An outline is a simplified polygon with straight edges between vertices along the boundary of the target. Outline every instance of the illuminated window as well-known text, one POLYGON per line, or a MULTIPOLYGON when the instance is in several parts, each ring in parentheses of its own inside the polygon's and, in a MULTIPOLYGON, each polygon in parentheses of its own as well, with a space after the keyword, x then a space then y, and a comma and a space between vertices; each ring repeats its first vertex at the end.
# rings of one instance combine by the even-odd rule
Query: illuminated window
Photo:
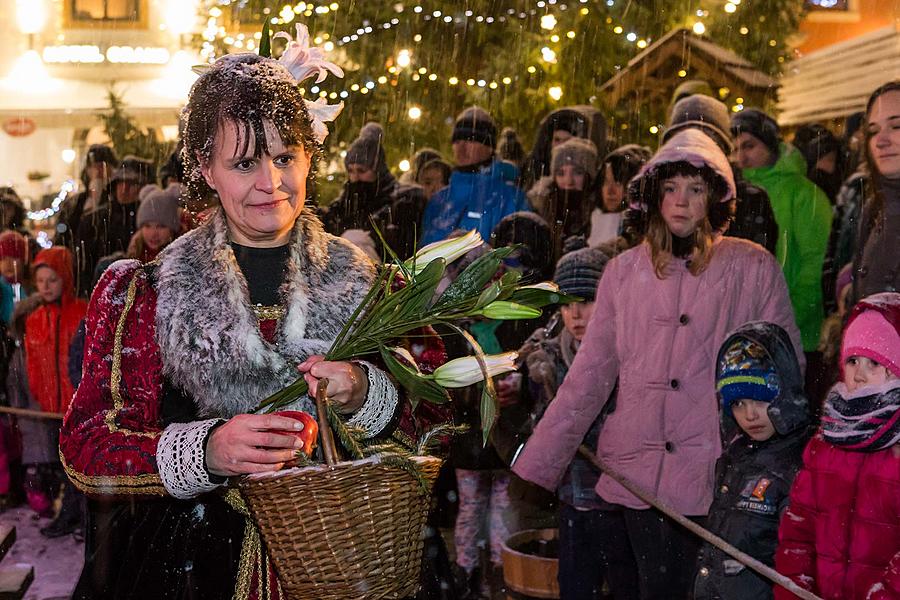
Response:
POLYGON ((65 27, 70 28, 108 26, 115 28, 147 28, 147 0, 66 0, 65 7, 65 27))
POLYGON ((805 4, 810 8, 814 10, 844 11, 848 11, 850 8, 849 4, 850 4, 849 0, 805 0, 805 4))

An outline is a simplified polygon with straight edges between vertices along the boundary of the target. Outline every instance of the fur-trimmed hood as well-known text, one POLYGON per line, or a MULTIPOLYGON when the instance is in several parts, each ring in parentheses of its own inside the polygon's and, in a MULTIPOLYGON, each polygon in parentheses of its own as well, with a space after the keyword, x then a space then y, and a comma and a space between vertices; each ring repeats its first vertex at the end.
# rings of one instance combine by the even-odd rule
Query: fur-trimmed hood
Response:
MULTIPOLYGON (((225 215, 220 208, 200 227, 175 241, 161 253, 154 280, 157 293, 156 334, 162 358, 164 375, 195 400, 200 418, 227 417, 250 411, 264 398, 284 387, 297 377, 296 365, 311 355, 325 353, 374 280, 375 269, 370 260, 350 242, 325 233, 319 220, 306 208, 297 220, 291 239, 291 252, 281 293, 287 312, 280 324, 275 345, 262 338, 250 303, 248 287, 229 243, 225 215)), ((300 401, 300 409, 312 410, 312 403, 306 397, 300 401)))

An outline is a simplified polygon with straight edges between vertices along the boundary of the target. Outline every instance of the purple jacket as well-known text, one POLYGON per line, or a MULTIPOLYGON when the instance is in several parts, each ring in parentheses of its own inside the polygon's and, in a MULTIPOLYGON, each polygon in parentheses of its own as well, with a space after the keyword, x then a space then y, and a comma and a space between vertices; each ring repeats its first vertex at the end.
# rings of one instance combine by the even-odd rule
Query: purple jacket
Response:
MULTIPOLYGON (((686 516, 706 515, 712 499, 715 462, 721 450, 717 401, 714 382, 715 360, 719 346, 733 329, 749 321, 770 321, 786 329, 802 362, 803 354, 783 274, 774 257, 755 243, 723 236, 717 240, 709 267, 697 277, 690 274, 683 260, 671 261, 667 278, 660 280, 655 275, 646 243, 619 255, 607 265, 598 287, 594 314, 568 375, 513 467, 518 476, 554 491, 588 429, 606 403, 618 377, 619 387, 615 410, 608 417, 599 435, 598 456, 618 471, 686 516)), ((638 509, 648 507, 605 474, 598 481, 596 492, 606 501, 638 509)))

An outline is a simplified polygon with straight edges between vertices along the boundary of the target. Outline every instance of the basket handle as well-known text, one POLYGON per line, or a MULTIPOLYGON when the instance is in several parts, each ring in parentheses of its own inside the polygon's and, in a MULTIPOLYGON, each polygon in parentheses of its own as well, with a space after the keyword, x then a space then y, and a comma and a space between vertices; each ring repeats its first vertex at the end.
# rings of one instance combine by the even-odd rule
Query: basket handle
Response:
POLYGON ((315 399, 321 444, 326 463, 329 467, 333 467, 338 461, 338 453, 335 445, 333 432, 330 426, 327 414, 327 388, 329 382, 327 378, 323 378, 318 381, 315 399))

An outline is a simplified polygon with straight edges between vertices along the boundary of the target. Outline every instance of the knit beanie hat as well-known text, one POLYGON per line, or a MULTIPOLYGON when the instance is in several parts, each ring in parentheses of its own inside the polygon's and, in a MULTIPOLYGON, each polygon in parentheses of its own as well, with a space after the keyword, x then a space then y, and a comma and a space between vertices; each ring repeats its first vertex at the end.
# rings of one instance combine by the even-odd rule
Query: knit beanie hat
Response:
POLYGON ((675 133, 683 129, 692 127, 700 130, 709 135, 727 155, 735 148, 730 133, 731 124, 728 110, 725 104, 709 96, 698 94, 685 97, 678 101, 673 107, 669 115, 668 127, 663 134, 661 142, 665 143, 675 133))
POLYGON ((716 387, 725 413, 731 416, 733 402, 740 399, 748 399, 766 402, 771 402, 778 397, 781 387, 781 382, 772 360, 765 348, 755 342, 745 338, 736 337, 723 354, 717 368, 716 387))
POLYGON ((495 148, 497 133, 496 123, 488 112, 477 106, 468 108, 458 115, 455 122, 451 141, 474 141, 495 148))
POLYGON ((673 92, 670 104, 674 104, 683 99, 695 95, 703 95, 711 97, 714 95, 712 88, 709 83, 703 80, 688 80, 677 86, 673 92))
POLYGON ((361 129, 358 137, 353 141, 348 149, 344 158, 345 167, 353 164, 362 165, 378 172, 380 166, 386 163, 382 142, 384 137, 384 130, 378 122, 368 122, 361 129))
POLYGON ((567 164, 571 164, 579 168, 593 179, 596 175, 598 167, 598 150, 592 141, 582 138, 573 137, 553 148, 551 156, 551 174, 555 174, 558 169, 567 164))
POLYGON ((853 356, 866 357, 884 366, 896 377, 900 377, 900 292, 885 292, 866 297, 855 306, 849 318, 844 333, 841 349, 841 365, 846 364, 847 359, 853 356))
POLYGON ((580 297, 587 301, 594 301, 597 286, 609 257, 599 249, 590 247, 585 247, 565 254, 558 260, 553 280, 563 293, 580 297))
POLYGON ((0 259, 9 258, 25 263, 28 256, 28 243, 25 237, 14 231, 9 230, 0 234, 0 259))
POLYGON ((781 138, 780 129, 776 121, 764 112, 754 109, 745 109, 731 117, 731 133, 735 139, 742 133, 749 133, 758 139, 771 150, 774 154, 778 155, 781 138))
POLYGON ((164 190, 154 184, 148 185, 142 188, 139 193, 140 203, 137 213, 136 223, 138 228, 149 222, 157 223, 170 229, 175 236, 179 233, 181 224, 179 212, 179 206, 181 190, 180 184, 172 183, 164 190))

